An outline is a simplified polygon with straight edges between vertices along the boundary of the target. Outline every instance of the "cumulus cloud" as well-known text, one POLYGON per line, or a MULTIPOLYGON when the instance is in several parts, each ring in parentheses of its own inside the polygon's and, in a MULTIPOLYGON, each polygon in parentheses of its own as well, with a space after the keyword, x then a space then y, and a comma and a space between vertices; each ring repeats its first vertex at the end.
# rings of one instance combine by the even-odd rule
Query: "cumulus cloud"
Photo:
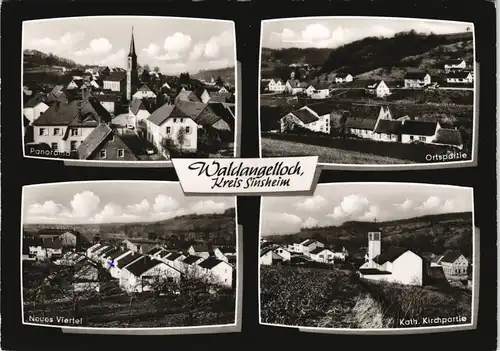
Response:
POLYGON ((75 194, 73 198, 70 203, 72 208, 72 212, 73 216, 78 217, 87 218, 91 216, 98 208, 100 203, 100 198, 91 191, 86 191, 79 193, 75 194))
POLYGON ((91 40, 89 44, 89 47, 82 50, 77 51, 76 50, 74 54, 77 56, 85 56, 102 55, 108 53, 112 50, 112 45, 107 38, 97 38, 92 40, 91 40))
POLYGON ((204 200, 194 203, 191 208, 194 213, 199 214, 221 213, 225 211, 226 207, 226 205, 222 202, 216 202, 212 200, 204 200))
POLYGON ((150 43, 147 48, 142 49, 142 51, 146 53, 148 56, 153 57, 157 56, 160 50, 160 48, 157 44, 151 43, 150 43))
POLYGON ((27 215, 40 216, 54 216, 62 214, 68 212, 63 205, 55 203, 55 202, 50 200, 43 203, 44 204, 36 203, 32 204, 28 206, 27 211, 27 215))
POLYGON ((283 234, 294 233, 300 231, 302 223, 302 219, 296 215, 285 213, 270 212, 265 214, 263 218, 262 227, 263 233, 268 234, 283 234))
POLYGON ((336 219, 341 218, 346 216, 346 214, 342 209, 340 206, 335 206, 332 212, 332 213, 326 215, 329 217, 336 219))
POLYGON ((213 60, 218 58, 222 56, 222 52, 224 48, 230 47, 234 45, 234 34, 233 30, 226 30, 220 34, 212 37, 206 42, 197 42, 193 47, 189 55, 189 59, 192 61, 195 61, 201 58, 205 58, 213 61, 213 60))
POLYGON ((299 210, 310 211, 317 211, 327 204, 327 203, 326 199, 319 195, 315 195, 293 205, 299 210))
POLYGON ((151 208, 149 202, 145 199, 138 204, 135 204, 127 206, 126 209, 127 212, 136 213, 146 213, 151 211, 151 208))
POLYGON ((99 64, 103 65, 112 66, 123 67, 126 61, 125 59, 127 55, 127 54, 126 50, 122 48, 116 52, 110 55, 99 61, 99 64))
POLYGON ((414 201, 409 199, 406 199, 405 201, 400 204, 394 204, 395 207, 400 210, 404 211, 409 210, 413 208, 414 208, 414 201))
POLYGON ((372 221, 380 217, 381 213, 380 207, 373 205, 371 206, 370 206, 368 211, 363 214, 359 219, 365 221, 372 221))
POLYGON ((375 216, 375 211, 377 211, 376 207, 371 205, 367 198, 354 194, 344 197, 339 205, 334 207, 333 211, 325 216, 332 218, 336 220, 343 219, 347 219, 368 220, 375 216))
POLYGON ((167 37, 164 42, 165 53, 171 57, 179 56, 181 54, 186 51, 190 48, 192 39, 189 35, 184 34, 180 32, 177 32, 172 35, 167 37))
POLYGON ((154 211, 158 213, 166 212, 170 212, 177 209, 179 205, 178 201, 172 197, 170 197, 162 194, 157 196, 156 197, 153 206, 154 211))
POLYGON ((288 40, 292 40, 296 37, 296 33, 292 30, 287 28, 284 28, 280 34, 279 34, 284 41, 288 40))
POLYGON ((37 38, 29 41, 26 45, 27 47, 43 51, 47 51, 57 53, 66 52, 72 49, 80 42, 85 38, 85 33, 81 31, 75 32, 68 32, 64 34, 60 37, 56 39, 51 38, 47 37, 41 38, 37 38))
POLYGON ((194 45, 193 49, 190 54, 189 57, 189 58, 191 61, 195 61, 199 59, 204 53, 205 47, 205 43, 203 42, 198 42, 198 43, 194 45))
POLYGON ((308 42, 313 43, 316 41, 329 39, 330 37, 330 30, 326 27, 324 25, 318 24, 309 24, 301 33, 302 39, 308 42))
POLYGON ((432 210, 437 208, 442 204, 442 200, 439 197, 435 196, 430 196, 419 206, 416 208, 419 210, 432 210))
POLYGON ((319 225, 319 221, 317 219, 310 217, 305 221, 303 222, 302 227, 303 228, 313 228, 319 225))

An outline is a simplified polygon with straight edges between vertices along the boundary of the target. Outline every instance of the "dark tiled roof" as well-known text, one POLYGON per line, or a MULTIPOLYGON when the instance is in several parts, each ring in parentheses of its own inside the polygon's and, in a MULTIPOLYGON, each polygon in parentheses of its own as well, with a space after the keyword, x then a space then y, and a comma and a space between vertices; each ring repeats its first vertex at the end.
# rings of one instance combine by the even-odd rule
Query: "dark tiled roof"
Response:
POLYGON ((330 103, 324 102, 322 102, 318 103, 312 104, 306 106, 317 114, 317 115, 322 116, 328 114, 329 114, 334 110, 334 106, 330 103))
POLYGON ((375 119, 367 118, 358 118, 348 117, 345 122, 344 126, 347 128, 356 129, 369 130, 373 130, 376 124, 376 120, 375 119))
POLYGON ((128 266, 125 268, 134 275, 138 277, 145 273, 149 270, 159 265, 160 264, 165 264, 160 261, 155 259, 153 259, 148 256, 143 256, 142 258, 132 263, 128 266))
POLYGON ((111 250, 104 250, 106 251, 102 253, 102 257, 105 258, 110 257, 116 254, 118 254, 119 255, 115 257, 117 257, 124 252, 119 248, 113 247, 112 246, 111 250))
POLYGON ((267 247, 263 249, 262 249, 260 253, 260 255, 261 257, 268 253, 269 252, 273 250, 273 247, 267 247))
POLYGON ((365 268, 363 269, 359 269, 359 272, 364 275, 385 275, 392 274, 389 272, 380 270, 372 268, 365 268))
MULTIPOLYGON (((208 107, 217 117, 223 119, 230 127, 233 131, 235 122, 233 113, 231 112, 230 108, 223 103, 217 102, 209 102, 208 107)), ((197 120, 196 122, 200 124, 197 120)))
POLYGON ((387 249, 382 251, 382 253, 374 258, 373 261, 380 265, 384 264, 386 262, 392 262, 409 250, 405 248, 401 247, 390 247, 387 249))
POLYGON ((470 72, 462 72, 458 71, 460 72, 454 72, 450 73, 445 77, 450 78, 454 78, 463 79, 467 78, 470 74, 470 72))
POLYGON ((441 262, 453 263, 456 260, 462 255, 460 251, 458 250, 447 250, 443 255, 441 262))
POLYGON ((114 94, 96 94, 94 95, 93 95, 98 101, 103 102, 117 102, 117 96, 114 94))
POLYGON ((426 77, 428 73, 424 72, 409 72, 405 74, 404 79, 418 80, 422 80, 426 77))
POLYGON ((319 119, 313 113, 306 109, 300 109, 298 110, 292 111, 291 114, 293 114, 295 116, 305 124, 308 124, 316 121, 319 119))
POLYGON ((222 262, 225 262, 223 261, 213 257, 210 257, 199 263, 200 268, 201 267, 207 269, 211 269, 213 268, 222 262))
POLYGON ((180 253, 173 253, 166 258, 166 259, 170 261, 173 261, 182 256, 182 254, 180 253))
POLYGON ((57 249, 61 249, 62 247, 62 242, 58 239, 53 240, 49 238, 44 238, 46 239, 42 239, 43 241, 43 245, 41 245, 45 248, 57 249))
POLYGON ((112 71, 114 72, 110 72, 110 73, 105 79, 104 77, 104 81, 120 81, 126 78, 127 74, 127 72, 125 71, 112 71))
POLYGON ((149 255, 154 255, 162 251, 163 249, 160 247, 155 247, 151 249, 146 253, 149 255))
POLYGON ((294 79, 295 80, 289 80, 286 82, 290 84, 289 85, 293 88, 303 88, 303 84, 298 80, 294 79))
POLYGON ((192 264, 196 262, 201 259, 202 259, 201 257, 194 255, 189 255, 182 261, 187 264, 192 264))
POLYGON ((436 137, 434 141, 436 143, 438 143, 450 145, 454 145, 458 146, 463 144, 462 138, 461 134, 459 130, 443 128, 439 128, 437 132, 436 137))
POLYGON ((446 64, 451 65, 456 65, 461 63, 465 60, 461 59, 453 59, 452 60, 448 60, 444 63, 446 64))
POLYGON ((113 133, 111 129, 108 125, 103 123, 96 127, 79 146, 77 150, 78 157, 81 159, 87 159, 97 148, 106 138, 109 134, 113 133))
POLYGON ((310 85, 316 90, 320 90, 329 89, 331 85, 330 83, 324 82, 317 82, 315 83, 311 83, 310 85))
POLYGON ((86 100, 75 100, 69 103, 57 102, 51 105, 33 124, 42 126, 47 125, 59 125, 82 126, 97 126, 99 120, 105 121, 107 122, 111 120, 111 116, 95 98, 90 98, 86 100), (86 118, 91 116, 92 120, 85 121, 86 118))
POLYGON ((349 73, 345 72, 337 72, 336 77, 342 78, 346 78, 349 74, 350 75, 349 73))
POLYGON ((203 245, 193 245, 193 249, 197 252, 208 252, 210 251, 208 247, 209 246, 203 245))
POLYGON ((309 252, 312 254, 317 254, 323 251, 324 250, 328 250, 328 248, 321 247, 317 247, 313 250, 309 252))
POLYGON ((376 133, 395 134, 399 134, 402 125, 401 121, 400 121, 381 119, 378 123, 375 130, 373 131, 376 133))
POLYGON ((116 248, 114 246, 110 246, 108 247, 99 253, 99 256, 102 257, 106 257, 105 255, 109 253, 115 252, 114 251, 116 248))
POLYGON ((222 247, 217 248, 224 254, 235 254, 236 252, 235 248, 233 247, 226 246, 222 247))
POLYGON ((428 267, 427 270, 427 274, 430 278, 435 279, 443 279, 445 278, 445 274, 442 267, 428 267))
POLYGON ((32 108, 39 104, 40 103, 45 103, 46 98, 45 97, 43 94, 37 94, 32 97, 25 103, 24 108, 32 108))
POLYGON ((34 247, 38 246, 42 246, 43 242, 42 239, 36 239, 28 238, 24 238, 23 241, 23 247, 27 247, 34 246, 34 247))
POLYGON ((429 122, 421 121, 407 120, 402 124, 401 131, 402 134, 414 135, 431 136, 435 134, 437 126, 437 122, 429 122))
POLYGON ((175 108, 175 107, 176 106, 172 105, 165 104, 153 112, 150 116, 146 118, 153 123, 158 126, 161 126, 170 116, 172 112, 175 108))
POLYGON ((112 261, 113 260, 121 256, 130 250, 123 250, 119 249, 119 250, 114 252, 113 254, 109 255, 109 257, 112 261))
POLYGON ((312 240, 314 239, 307 239, 300 244, 304 246, 308 246, 316 241, 312 240))
POLYGON ((151 88, 147 85, 145 84, 141 86, 138 90, 139 91, 144 91, 148 92, 150 91, 152 92, 151 88))
POLYGON ((130 254, 119 260, 117 266, 118 268, 122 268, 126 266, 130 263, 141 257, 143 257, 144 256, 136 253, 132 253, 134 254, 130 254))

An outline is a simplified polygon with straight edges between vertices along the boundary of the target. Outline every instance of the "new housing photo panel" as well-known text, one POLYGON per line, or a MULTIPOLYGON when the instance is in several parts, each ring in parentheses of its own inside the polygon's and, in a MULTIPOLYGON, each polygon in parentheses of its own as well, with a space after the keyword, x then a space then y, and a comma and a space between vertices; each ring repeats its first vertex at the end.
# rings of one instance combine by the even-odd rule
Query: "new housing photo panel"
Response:
POLYGON ((409 332, 422 330, 472 329, 477 306, 473 304, 477 284, 476 245, 472 188, 439 185, 404 183, 334 183, 319 185, 312 197, 263 197, 261 209, 260 262, 260 323, 267 325, 315 330, 367 331, 402 330, 409 332))
POLYGON ((178 182, 128 181, 95 181, 87 182, 53 183, 23 187, 22 244, 22 275, 21 280, 23 323, 30 325, 93 328, 133 328, 228 327, 236 324, 238 246, 235 197, 220 197, 215 200, 199 197, 185 197, 178 182))
POLYGON ((268 20, 262 22, 260 65, 260 105, 261 157, 300 156, 318 156, 320 164, 388 167, 400 165, 462 164, 474 162, 475 76, 474 25, 470 23, 406 18, 347 17, 307 17, 303 18, 268 20))
POLYGON ((25 157, 112 162, 168 161, 176 157, 235 157, 236 101, 236 51, 234 21, 186 18, 98 16, 25 21, 23 25, 22 59, 23 105, 22 119, 25 157))

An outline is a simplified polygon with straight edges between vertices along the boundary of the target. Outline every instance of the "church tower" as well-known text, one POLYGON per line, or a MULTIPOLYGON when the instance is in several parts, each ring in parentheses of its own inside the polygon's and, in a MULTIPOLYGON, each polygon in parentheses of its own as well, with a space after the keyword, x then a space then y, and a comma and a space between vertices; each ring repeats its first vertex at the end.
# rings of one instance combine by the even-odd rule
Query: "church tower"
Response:
POLYGON ((377 256, 381 254, 381 232, 368 232, 368 261, 371 262, 377 256))
POLYGON ((137 57, 135 49, 135 45, 133 31, 133 26, 132 28, 132 32, 128 57, 127 64, 127 77, 126 96, 128 101, 132 100, 132 95, 137 88, 138 82, 137 61, 137 57))

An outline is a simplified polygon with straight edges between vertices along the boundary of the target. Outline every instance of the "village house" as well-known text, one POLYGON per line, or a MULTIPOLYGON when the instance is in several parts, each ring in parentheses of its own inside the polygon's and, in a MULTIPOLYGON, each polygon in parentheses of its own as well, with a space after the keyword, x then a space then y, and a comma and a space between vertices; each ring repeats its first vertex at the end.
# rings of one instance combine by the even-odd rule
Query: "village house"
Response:
POLYGON ((46 238, 42 239, 42 246, 45 251, 46 257, 50 259, 62 257, 62 243, 60 239, 58 238, 54 240, 49 238, 46 238))
POLYGON ((316 240, 312 239, 307 239, 300 243, 300 252, 306 256, 309 256, 310 252, 314 250, 319 247, 323 247, 326 246, 322 243, 316 240))
POLYGON ((199 256, 205 258, 205 259, 212 255, 212 250, 206 245, 192 245, 187 249, 188 254, 193 255, 199 256))
POLYGON ((284 262, 284 257, 279 255, 274 251, 274 247, 269 246, 264 248, 263 248, 260 253, 260 264, 263 265, 272 265, 284 262))
POLYGON ((325 82, 318 82, 311 85, 306 89, 303 91, 305 92, 307 96, 311 97, 313 99, 324 99, 328 97, 330 93, 330 84, 325 82))
POLYGON ((409 120, 403 120, 401 128, 401 143, 411 143, 416 141, 426 143, 432 143, 436 136, 437 132, 441 127, 439 122, 432 122, 409 120))
POLYGON ((76 248, 78 241, 78 237, 75 233, 67 231, 63 233, 58 237, 61 242, 63 248, 76 248))
MULTIPOLYGON (((108 124, 100 123, 78 147, 76 152, 79 159, 90 160, 124 161, 135 161, 139 160, 138 154, 143 154, 142 150, 133 150, 134 143, 128 143, 129 139, 126 139, 127 134, 115 132, 108 124)), ((130 133, 133 139, 137 139, 139 138, 132 133, 130 133)))
POLYGON ((349 257, 349 252, 344 245, 335 245, 330 249, 332 250, 334 254, 334 258, 339 260, 344 261, 349 257))
POLYGON ((119 260, 131 254, 133 252, 129 250, 125 250, 123 247, 119 247, 111 253, 106 254, 105 256, 106 256, 102 263, 103 268, 109 269, 111 275, 115 278, 118 278, 118 275, 115 277, 111 274, 113 269, 117 267, 116 266, 119 260))
POLYGON ((221 285, 226 287, 231 288, 233 284, 233 267, 226 262, 218 259, 214 257, 209 257, 197 265, 201 268, 201 275, 206 282, 210 284, 221 285))
POLYGON ((114 246, 110 246, 110 247, 102 252, 101 253, 97 258, 97 263, 101 265, 99 266, 105 267, 107 266, 110 261, 109 262, 109 257, 110 257, 118 252, 123 252, 123 250, 114 246))
POLYGON ((353 77, 351 74, 347 73, 338 73, 335 78, 335 83, 342 83, 351 82, 353 81, 353 77))
POLYGON ((175 105, 176 104, 180 101, 191 102, 197 102, 201 103, 202 101, 201 100, 194 91, 185 89, 186 88, 182 88, 181 90, 175 98, 174 101, 175 105))
POLYGON ((111 248, 111 246, 109 245, 102 245, 102 246, 91 252, 90 259, 91 260, 98 263, 100 255, 111 248))
POLYGON ((180 271, 184 268, 183 263, 183 261, 187 256, 179 252, 174 252, 161 259, 164 262, 180 271))
POLYGON ((65 87, 62 85, 57 85, 53 87, 53 88, 47 95, 47 103, 50 105, 55 102, 58 101, 63 103, 67 103, 68 102, 68 98, 65 92, 65 87))
POLYGON ((284 91, 288 93, 288 94, 295 95, 304 91, 304 84, 303 84, 299 81, 295 79, 289 79, 291 80, 287 80, 284 91))
POLYGON ((182 271, 187 277, 194 278, 200 278, 201 270, 198 265, 203 261, 206 259, 204 258, 199 256, 193 255, 189 255, 183 259, 182 262, 182 267, 183 267, 182 271))
POLYGON ((106 110, 111 116, 115 115, 116 110, 118 102, 119 102, 119 98, 120 97, 115 94, 107 93, 108 94, 103 93, 101 94, 94 94, 94 96, 106 110))
POLYGON ((72 76, 71 80, 69 82, 66 86, 66 89, 69 90, 73 90, 82 88, 83 84, 84 86, 84 81, 83 77, 79 76, 72 76))
POLYGON ((23 255, 26 254, 27 256, 26 258, 31 260, 35 259, 36 260, 45 260, 47 256, 46 251, 43 246, 43 242, 42 239, 34 239, 24 238, 23 241, 23 255), (27 248, 27 252, 25 254, 25 248, 27 248))
POLYGON ((283 262, 292 260, 291 259, 291 253, 287 249, 282 246, 277 246, 273 248, 273 252, 283 258, 283 262))
POLYGON ((404 84, 405 88, 421 88, 427 85, 431 84, 431 77, 428 73, 424 72, 409 72, 405 74, 404 79, 404 84))
POLYGON ((112 119, 110 115, 95 98, 89 98, 85 100, 76 100, 69 103, 61 103, 57 101, 53 104, 37 119, 33 123, 33 136, 35 144, 46 144, 50 146, 52 150, 60 152, 75 152, 79 146, 92 132, 101 123, 109 122, 112 119))
POLYGON ((130 250, 141 254, 145 253, 157 245, 157 242, 155 241, 139 238, 131 238, 124 240, 122 243, 123 246, 130 250))
POLYGON ((471 72, 464 72, 458 71, 460 72, 452 72, 446 75, 446 82, 449 83, 453 83, 470 84, 473 82, 473 78, 471 72))
POLYGON ((94 265, 89 262, 86 262, 74 273, 72 282, 74 291, 77 292, 83 292, 94 291, 99 292, 101 283, 99 277, 99 271, 98 267, 94 265))
POLYGON ((290 129, 292 130, 296 125, 310 130, 316 132, 321 132, 326 134, 330 134, 330 118, 331 108, 325 104, 318 103, 304 106, 297 110, 292 111, 280 119, 280 128, 282 133, 290 129))
POLYGON ((280 93, 285 91, 285 85, 286 85, 281 79, 275 78, 271 78, 273 79, 263 79, 262 81, 268 91, 271 92, 280 93))
POLYGON ((335 252, 328 248, 324 247, 317 247, 308 253, 311 260, 318 262, 325 263, 333 263, 335 259, 335 252))
POLYGON ((442 267, 444 272, 446 276, 467 276, 468 272, 469 263, 466 257, 458 250, 446 250, 444 254, 434 257, 431 261, 431 267, 442 267))
POLYGON ((197 152, 198 130, 198 125, 195 120, 207 106, 206 104, 186 101, 179 101, 174 105, 169 105, 165 104, 155 111, 148 117, 144 119, 147 127, 147 140, 156 146, 160 150, 164 150, 163 141, 165 139, 171 140, 171 143, 186 152, 197 152), (179 139, 181 128, 183 131, 183 136, 182 140, 179 139), (178 142, 182 141, 182 145, 178 142))
POLYGON ((360 267, 358 272, 360 277, 365 279, 398 283, 408 285, 423 285, 424 267, 423 259, 418 255, 410 250, 400 247, 390 247, 381 251, 381 232, 368 232, 368 260, 360 267))
POLYGON ((108 74, 104 79, 103 77, 103 89, 105 90, 109 90, 122 93, 123 94, 125 93, 127 86, 127 72, 125 71, 113 71, 108 74))
POLYGON ((116 279, 120 279, 122 271, 123 268, 144 256, 140 254, 130 250, 124 250, 123 254, 114 259, 113 265, 109 270, 111 276, 116 279))
POLYGON ((146 84, 143 85, 132 95, 133 100, 134 99, 153 98, 157 98, 157 94, 146 84))
POLYGON ((25 104, 23 108, 23 112, 24 116, 28 119, 30 124, 40 117, 49 107, 44 100, 44 96, 39 94, 35 94, 37 95, 31 97, 25 104))
POLYGON ((221 86, 219 90, 216 92, 220 94, 225 94, 229 93, 229 91, 225 86, 221 86))
POLYGON ((214 256, 219 259, 232 264, 235 262, 236 258, 236 251, 234 247, 224 246, 222 247, 218 247, 214 249, 214 256))
POLYGON ((381 80, 377 82, 366 87, 365 92, 370 95, 373 95, 379 98, 383 98, 391 94, 389 87, 386 84, 383 80, 381 80))
POLYGON ((448 72, 452 70, 458 70, 466 68, 466 64, 465 60, 461 59, 453 59, 455 60, 450 60, 444 63, 444 68, 445 72, 448 72))
POLYGON ((150 249, 146 254, 152 258, 161 258, 161 254, 166 251, 164 248, 160 247, 154 247, 150 249))
POLYGON ((153 290, 157 288, 165 282, 171 282, 180 281, 182 273, 178 270, 168 265, 164 262, 151 258, 148 256, 142 256, 141 258, 131 263, 122 269, 120 280, 120 285, 126 292, 144 292, 153 290))
POLYGON ((87 248, 86 253, 86 255, 89 259, 92 255, 92 254, 103 246, 101 243, 97 243, 91 246, 92 247, 87 248))

